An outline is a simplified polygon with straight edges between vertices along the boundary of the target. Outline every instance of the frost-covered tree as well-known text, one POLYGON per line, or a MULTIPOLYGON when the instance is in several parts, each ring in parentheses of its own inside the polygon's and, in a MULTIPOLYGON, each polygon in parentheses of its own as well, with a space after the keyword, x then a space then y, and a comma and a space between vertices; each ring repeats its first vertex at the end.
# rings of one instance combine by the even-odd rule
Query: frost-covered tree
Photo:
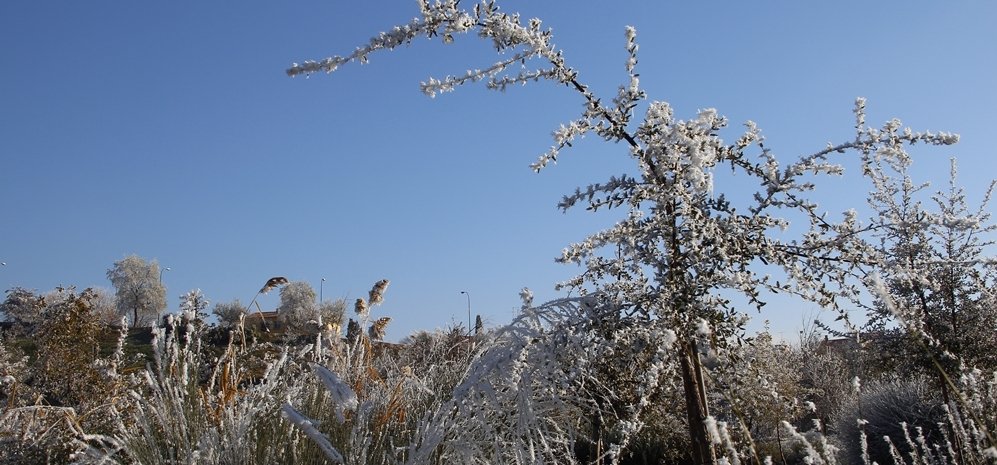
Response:
POLYGON ((855 101, 855 138, 783 163, 766 147, 758 126, 748 120, 744 132, 729 134, 727 119, 714 109, 704 109, 688 119, 678 119, 670 105, 660 100, 647 103, 638 78, 636 30, 626 28, 626 81, 612 97, 602 98, 589 89, 552 42, 552 33, 536 18, 524 24, 518 15, 502 13, 494 2, 480 2, 468 11, 457 0, 437 2, 420 1, 421 17, 376 37, 347 56, 295 64, 287 71, 290 76, 333 70, 351 61, 365 62, 371 52, 396 48, 420 36, 451 42, 460 34, 471 32, 491 41, 501 58, 492 66, 422 83, 422 90, 431 97, 454 89, 459 85, 483 80, 494 90, 538 80, 556 81, 577 94, 584 106, 583 114, 554 131, 554 145, 531 166, 540 172, 576 139, 591 133, 622 148, 634 163, 632 172, 580 189, 564 198, 559 208, 621 209, 625 217, 613 226, 565 249, 559 261, 582 265, 584 272, 561 286, 586 294, 597 293, 608 302, 596 319, 589 343, 599 347, 610 332, 598 328, 599 322, 620 319, 651 328, 664 324, 678 337, 677 349, 669 354, 681 373, 694 463, 717 463, 715 422, 708 409, 707 369, 699 359, 703 350, 724 351, 742 335, 744 305, 737 304, 734 295, 760 310, 769 292, 794 294, 829 308, 838 308, 840 298, 857 298, 861 287, 852 279, 870 264, 875 251, 861 238, 866 229, 851 210, 836 220, 826 214, 811 196, 816 183, 827 175, 840 175, 844 170, 833 158, 851 150, 865 170, 880 160, 905 156, 905 143, 951 144, 959 138, 949 133, 914 132, 893 119, 881 128, 865 126, 865 99, 855 101))
POLYGON ((877 231, 880 275, 889 294, 890 306, 881 299, 869 308, 870 318, 866 328, 881 335, 881 344, 888 354, 882 361, 886 368, 918 371, 940 375, 938 368, 953 375, 962 363, 988 370, 997 369, 997 337, 992 330, 997 324, 997 295, 992 291, 997 283, 993 260, 987 254, 987 248, 993 244, 993 234, 997 226, 991 222, 987 206, 994 184, 985 192, 983 200, 977 208, 970 207, 963 189, 957 185, 956 164, 952 161, 948 186, 925 199, 928 183, 916 184, 908 173, 910 160, 901 158, 872 168, 877 187, 870 197, 870 203, 880 215, 880 225, 877 231))
POLYGON ((146 326, 155 323, 166 307, 166 290, 160 280, 160 267, 156 260, 148 261, 136 255, 131 255, 115 263, 107 272, 107 277, 115 289, 118 309, 121 315, 129 318, 132 327, 146 326))
POLYGON ((347 307, 347 303, 345 299, 338 299, 334 300, 326 300, 319 303, 318 308, 318 312, 325 330, 332 334, 339 335, 342 328, 347 307))
POLYGON ((193 289, 180 297, 180 305, 179 307, 180 315, 183 321, 202 325, 207 316, 206 310, 210 303, 203 293, 200 289, 193 289))
POLYGON ((218 318, 220 327, 231 327, 238 324, 243 315, 247 315, 247 309, 237 298, 233 301, 216 303, 211 312, 218 318))
MULTIPOLYGON (((740 423, 756 443, 770 445, 779 439, 782 421, 794 422, 806 414, 808 409, 800 400, 803 396, 799 358, 800 353, 784 343, 776 343, 767 329, 757 334, 735 350, 718 352, 711 371, 714 381, 714 401, 719 407, 714 415, 732 425, 740 423)), ((777 455, 770 448, 765 455, 777 455)))
POLYGON ((32 332, 35 325, 41 321, 45 305, 43 297, 28 289, 20 287, 16 287, 6 291, 6 298, 3 303, 0 303, 0 312, 3 316, 4 320, 10 322, 23 333, 28 333, 32 332))
POLYGON ((318 322, 318 307, 316 303, 316 294, 310 284, 304 281, 292 281, 280 289, 280 303, 278 307, 279 318, 287 327, 289 331, 300 332, 311 326, 317 328, 318 322))
POLYGON ((122 318, 118 311, 116 300, 114 293, 107 288, 101 287, 90 288, 93 297, 92 298, 93 311, 97 316, 100 322, 105 325, 120 325, 122 322, 122 318))

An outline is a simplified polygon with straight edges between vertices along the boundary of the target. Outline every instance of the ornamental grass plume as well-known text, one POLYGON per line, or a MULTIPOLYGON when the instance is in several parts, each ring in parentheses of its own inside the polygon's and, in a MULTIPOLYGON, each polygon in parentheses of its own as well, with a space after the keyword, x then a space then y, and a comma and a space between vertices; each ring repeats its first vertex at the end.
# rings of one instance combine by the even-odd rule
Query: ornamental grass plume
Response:
POLYGON ((268 294, 272 290, 278 287, 285 285, 289 283, 288 279, 284 277, 279 276, 277 277, 273 277, 268 280, 264 286, 260 289, 259 293, 264 294, 268 294))
POLYGON ((382 279, 374 284, 370 292, 368 301, 371 306, 380 305, 383 301, 383 294, 386 290, 390 282, 386 279, 382 279))
POLYGON ((368 334, 372 340, 383 340, 385 337, 385 332, 386 326, 390 323, 391 319, 390 317, 382 317, 375 321, 369 328, 368 334))
POLYGON ((354 319, 349 319, 347 327, 346 337, 349 343, 353 344, 359 339, 362 334, 362 330, 360 324, 353 320, 354 319))
POLYGON ((362 315, 366 314, 369 309, 367 302, 362 298, 358 298, 355 303, 355 311, 358 315, 362 315))

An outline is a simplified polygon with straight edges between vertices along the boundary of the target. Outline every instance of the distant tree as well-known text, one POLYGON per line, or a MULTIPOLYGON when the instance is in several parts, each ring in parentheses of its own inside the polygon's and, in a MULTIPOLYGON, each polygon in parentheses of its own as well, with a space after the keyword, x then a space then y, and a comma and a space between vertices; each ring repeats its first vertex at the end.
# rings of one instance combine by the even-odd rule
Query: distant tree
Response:
POLYGON ((192 322, 201 325, 207 317, 206 309, 210 303, 200 289, 193 289, 180 297, 181 302, 179 308, 181 317, 186 321, 192 322))
POLYGON ((334 334, 339 334, 343 324, 347 305, 346 300, 341 299, 335 300, 327 300, 320 303, 318 307, 318 312, 322 319, 322 324, 325 329, 334 334))
POLYGON ((225 302, 217 303, 211 312, 219 319, 219 325, 223 327, 231 327, 238 324, 242 315, 248 314, 248 309, 237 299, 230 302, 225 302))
POLYGON ((318 306, 316 302, 316 294, 309 283, 302 281, 291 281, 280 290, 280 304, 278 308, 278 316, 290 332, 304 332, 309 327, 318 328, 318 306))
POLYGON ((121 325, 122 316, 118 312, 115 295, 109 289, 101 287, 90 288, 92 296, 92 311, 97 317, 100 323, 104 325, 121 325))
POLYGON ((28 333, 32 332, 34 327, 42 320, 45 303, 44 302, 44 297, 32 291, 21 287, 16 287, 6 291, 6 298, 0 306, 0 313, 2 313, 4 320, 11 322, 23 333, 28 333))
POLYGON ((160 281, 160 267, 156 260, 148 261, 136 255, 132 255, 114 263, 112 268, 107 271, 107 276, 114 287, 118 310, 123 316, 130 317, 132 327, 146 326, 156 322, 166 307, 166 290, 160 281))

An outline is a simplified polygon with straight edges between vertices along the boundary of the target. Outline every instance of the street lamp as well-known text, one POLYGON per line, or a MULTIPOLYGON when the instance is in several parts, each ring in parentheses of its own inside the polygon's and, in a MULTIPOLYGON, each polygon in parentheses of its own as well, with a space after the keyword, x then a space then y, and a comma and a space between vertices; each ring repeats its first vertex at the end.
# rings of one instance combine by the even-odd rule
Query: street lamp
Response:
POLYGON ((468 319, 468 333, 470 336, 471 332, 471 309, 470 296, 468 292, 466 291, 462 291, 459 293, 466 295, 467 299, 468 319))
POLYGON ((320 298, 319 303, 321 304, 323 301, 323 295, 324 283, 326 280, 326 278, 322 277, 320 283, 320 298))
POLYGON ((159 280, 160 285, 162 285, 162 278, 164 271, 171 271, 171 268, 167 267, 160 269, 159 280))

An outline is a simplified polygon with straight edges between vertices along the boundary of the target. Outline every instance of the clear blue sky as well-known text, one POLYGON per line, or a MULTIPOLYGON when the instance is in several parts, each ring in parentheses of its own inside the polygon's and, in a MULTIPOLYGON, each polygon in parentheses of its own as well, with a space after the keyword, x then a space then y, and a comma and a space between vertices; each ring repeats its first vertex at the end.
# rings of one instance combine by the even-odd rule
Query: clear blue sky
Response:
MULTIPOLYGON (((550 131, 581 111, 579 98, 566 89, 548 83, 492 94, 477 86, 430 100, 418 91, 419 81, 489 65, 495 58, 487 44, 468 36, 450 46, 422 40, 393 53, 373 55, 369 66, 349 66, 332 75, 290 79, 283 72, 293 62, 347 53, 376 33, 418 15, 415 1, 94 2, 7 0, 0 4, 0 195, 4 206, 0 232, 0 286, 47 290, 59 285, 109 286, 104 274, 113 262, 134 253, 173 269, 164 275, 172 311, 185 291, 200 287, 211 301, 249 300, 270 276, 324 283, 324 296, 357 298, 381 277, 393 280, 379 314, 393 317, 389 339, 466 320, 465 289, 470 293, 472 309, 494 324, 507 322, 519 306, 518 289, 528 285, 541 301, 558 296, 551 287, 578 270, 552 262, 566 244, 611 223, 612 217, 580 211, 563 215, 554 208, 563 193, 629 169, 625 149, 593 141, 563 155, 559 164, 537 175, 527 166, 551 144, 550 131)), ((637 27, 642 82, 652 99, 671 101, 679 117, 691 117, 699 108, 716 107, 735 124, 754 119, 784 160, 851 136, 854 97, 867 96, 870 125, 897 116, 915 128, 960 132, 962 143, 943 149, 915 149, 920 171, 943 182, 948 156, 959 157, 963 182, 976 195, 992 177, 997 100, 997 2, 634 2, 512 2, 503 9, 543 18, 583 80, 608 98, 624 80, 624 25, 637 27)), ((812 305, 781 305, 765 315, 779 332, 792 333, 812 305)), ((828 207, 834 212, 848 207, 842 191, 828 207)), ((278 303, 276 292, 262 301, 265 308, 278 303)))

